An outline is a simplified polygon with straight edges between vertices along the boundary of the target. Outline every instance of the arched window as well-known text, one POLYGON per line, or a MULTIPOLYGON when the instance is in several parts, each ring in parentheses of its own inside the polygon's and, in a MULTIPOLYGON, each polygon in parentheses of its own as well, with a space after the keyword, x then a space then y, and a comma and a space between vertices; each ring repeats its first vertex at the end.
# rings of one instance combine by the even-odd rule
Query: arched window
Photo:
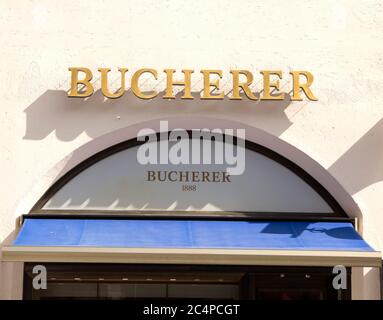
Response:
MULTIPOLYGON (((140 215, 156 214, 169 216, 174 215, 206 215, 259 217, 264 216, 271 217, 275 214, 281 217, 307 216, 322 217, 346 216, 341 207, 325 189, 305 171, 284 157, 262 146, 246 141, 244 150, 245 158, 245 168, 243 174, 231 175, 225 174, 228 164, 152 164, 142 165, 137 160, 137 152, 143 143, 134 139, 116 145, 96 154, 79 165, 65 175, 48 190, 33 209, 31 213, 60 213, 109 214, 118 213, 140 215)), ((229 144, 242 148, 234 142, 229 142, 223 137, 222 145, 226 148, 229 144)), ((212 159, 215 155, 214 151, 218 141, 212 141, 211 145, 212 159)), ((191 155, 193 138, 189 137, 188 141, 191 155)), ((160 142, 157 140, 155 148, 160 151, 160 142)))

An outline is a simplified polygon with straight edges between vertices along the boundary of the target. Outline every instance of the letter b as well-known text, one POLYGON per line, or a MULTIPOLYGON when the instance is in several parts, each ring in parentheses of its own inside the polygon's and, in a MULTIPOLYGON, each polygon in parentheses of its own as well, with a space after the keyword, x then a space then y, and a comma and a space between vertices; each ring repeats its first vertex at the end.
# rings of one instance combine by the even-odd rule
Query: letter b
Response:
POLYGON ((87 68, 78 68, 74 67, 72 68, 68 68, 69 71, 71 71, 71 86, 70 91, 68 95, 70 97, 88 97, 92 95, 94 91, 93 85, 89 82, 91 81, 93 76, 91 70, 87 68), (78 73, 81 72, 85 73, 85 77, 83 80, 79 80, 78 77, 78 73), (85 90, 81 92, 77 89, 79 84, 83 85, 85 90))
POLYGON ((147 181, 155 181, 155 172, 153 171, 147 171, 147 181))

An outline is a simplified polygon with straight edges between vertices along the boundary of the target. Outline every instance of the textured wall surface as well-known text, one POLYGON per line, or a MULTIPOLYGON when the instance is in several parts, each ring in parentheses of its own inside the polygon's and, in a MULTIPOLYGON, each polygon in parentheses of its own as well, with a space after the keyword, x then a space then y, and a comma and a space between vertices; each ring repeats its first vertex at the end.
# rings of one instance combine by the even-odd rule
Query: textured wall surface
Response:
MULTIPOLYGON (((359 206, 363 222, 362 234, 377 251, 383 249, 383 203, 381 199, 383 188, 383 107, 382 98, 383 76, 383 4, 378 0, 303 1, 179 1, 53 1, 17 1, 5 0, 0 2, 0 156, 2 182, 0 189, 0 242, 8 240, 14 230, 16 217, 27 212, 43 191, 37 187, 46 176, 60 173, 51 171, 63 159, 88 142, 115 131, 148 120, 172 116, 193 116, 234 120, 262 130, 296 147, 329 171, 359 206), (69 87, 69 66, 86 66, 94 70, 100 67, 128 67, 131 71, 143 67, 162 68, 222 69, 226 75, 233 68, 254 70, 256 82, 260 82, 259 69, 308 70, 316 76, 312 88, 319 100, 298 102, 284 101, 278 103, 245 101, 236 103, 228 100, 210 102, 154 99, 150 101, 142 101, 127 94, 121 99, 105 101, 99 92, 85 101, 68 99, 65 92, 69 87)), ((353 286, 353 298, 379 298, 378 271, 365 269, 354 272, 359 275, 353 286)), ((11 274, 18 274, 8 264, 1 263, 0 297, 20 297, 20 286, 8 282, 11 274)), ((290 91, 288 78, 281 80, 283 90, 290 91)), ((192 81, 195 91, 200 85, 198 76, 192 81)), ((156 84, 161 91, 162 75, 156 84)), ((222 81, 224 88, 229 88, 231 83, 222 81)))

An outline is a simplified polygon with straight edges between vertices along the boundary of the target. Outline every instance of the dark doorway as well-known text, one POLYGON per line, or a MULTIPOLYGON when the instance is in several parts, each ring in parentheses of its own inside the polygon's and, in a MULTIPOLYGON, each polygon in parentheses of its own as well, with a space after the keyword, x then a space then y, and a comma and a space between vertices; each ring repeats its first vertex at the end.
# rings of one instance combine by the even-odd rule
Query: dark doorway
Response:
POLYGON ((350 284, 351 270, 348 270, 348 290, 335 290, 332 286, 333 275, 330 268, 294 267, 263 267, 241 266, 161 265, 92 264, 44 264, 47 271, 47 289, 35 290, 32 284, 34 275, 33 268, 39 263, 26 263, 24 277, 24 299, 40 300, 45 299, 110 299, 125 300, 151 298, 158 299, 186 299, 195 298, 207 300, 211 299, 232 300, 246 299, 255 300, 328 300, 347 299, 351 298, 350 284))

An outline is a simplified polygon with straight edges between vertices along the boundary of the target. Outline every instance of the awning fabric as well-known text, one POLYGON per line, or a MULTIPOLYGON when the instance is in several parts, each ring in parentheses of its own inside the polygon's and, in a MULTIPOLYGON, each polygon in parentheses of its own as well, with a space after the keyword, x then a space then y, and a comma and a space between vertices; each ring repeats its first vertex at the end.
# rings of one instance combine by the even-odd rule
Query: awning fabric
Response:
POLYGON ((381 262, 380 254, 376 252, 362 239, 349 222, 271 221, 231 221, 197 220, 79 219, 26 219, 13 245, 3 248, 3 259, 10 261, 108 262, 125 263, 154 263, 227 264, 333 266, 339 264, 350 266, 379 266, 381 262))

